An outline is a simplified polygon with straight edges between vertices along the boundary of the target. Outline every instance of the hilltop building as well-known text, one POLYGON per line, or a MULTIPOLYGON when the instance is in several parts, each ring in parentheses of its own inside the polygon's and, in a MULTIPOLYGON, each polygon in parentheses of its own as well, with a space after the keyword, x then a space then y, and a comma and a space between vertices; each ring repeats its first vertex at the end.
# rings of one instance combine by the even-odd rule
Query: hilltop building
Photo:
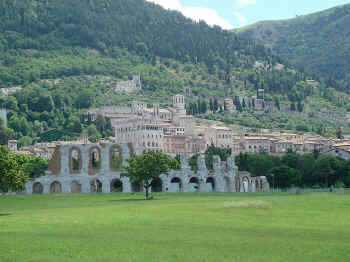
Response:
POLYGON ((126 92, 126 93, 139 91, 143 89, 142 88, 141 77, 138 75, 133 75, 132 80, 128 81, 119 82, 113 87, 115 91, 120 92, 126 92))
POLYGON ((149 150, 163 152, 171 154, 190 153, 200 153, 206 151, 204 137, 195 135, 194 132, 196 121, 194 117, 187 115, 185 107, 185 99, 183 95, 175 95, 172 100, 172 107, 164 108, 160 108, 160 104, 154 104, 151 109, 147 107, 146 103, 139 101, 133 101, 131 107, 117 107, 103 108, 89 111, 89 114, 95 117, 100 114, 110 118, 115 131, 115 139, 116 143, 131 143, 138 155, 149 150))

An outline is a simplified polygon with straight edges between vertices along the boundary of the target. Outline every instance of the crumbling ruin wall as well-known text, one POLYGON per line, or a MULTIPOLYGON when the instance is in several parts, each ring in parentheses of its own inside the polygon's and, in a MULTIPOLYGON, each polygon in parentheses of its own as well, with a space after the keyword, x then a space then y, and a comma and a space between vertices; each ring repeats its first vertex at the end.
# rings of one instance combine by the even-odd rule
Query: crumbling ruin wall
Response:
MULTIPOLYGON (((131 184, 129 179, 125 177, 121 177, 122 168, 117 169, 113 168, 111 154, 117 149, 120 154, 120 167, 127 166, 127 159, 133 155, 133 148, 128 144, 122 144, 102 143, 100 144, 68 145, 62 145, 57 148, 46 175, 42 177, 35 179, 26 184, 26 193, 30 194, 34 193, 38 194, 63 193, 92 193, 99 192, 103 193, 120 192, 128 193, 144 191, 142 185, 131 184), (96 148, 99 155, 100 164, 98 169, 91 166, 91 154, 96 148), (72 151, 78 152, 79 156, 79 170, 72 170, 72 151)), ((181 162, 182 166, 181 170, 173 170, 167 175, 161 175, 159 179, 152 182, 152 191, 157 192, 169 192, 173 193, 180 192, 248 192, 265 191, 269 189, 268 183, 265 177, 251 177, 249 173, 245 172, 239 172, 233 157, 229 157, 226 161, 221 161, 219 156, 214 156, 213 163, 213 170, 208 170, 205 163, 205 158, 203 154, 197 159, 198 171, 196 172, 192 171, 188 163, 189 157, 185 155, 181 155, 181 162)))

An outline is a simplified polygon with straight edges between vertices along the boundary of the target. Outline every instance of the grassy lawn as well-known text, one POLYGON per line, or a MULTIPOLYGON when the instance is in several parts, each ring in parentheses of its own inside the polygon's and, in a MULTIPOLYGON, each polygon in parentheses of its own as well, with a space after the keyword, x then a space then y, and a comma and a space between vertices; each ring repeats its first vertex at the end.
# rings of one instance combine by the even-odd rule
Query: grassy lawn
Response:
POLYGON ((66 262, 73 261, 118 261, 122 262, 135 261, 171 261, 192 262, 201 261, 230 262, 237 261, 241 262, 306 261, 324 261, 331 262, 350 261, 350 193, 342 195, 322 193, 309 195, 225 194, 172 194, 157 195, 154 201, 143 201, 143 195, 123 195, 119 194, 103 195, 54 195, 32 196, 0 196, 0 261, 34 261, 66 262))

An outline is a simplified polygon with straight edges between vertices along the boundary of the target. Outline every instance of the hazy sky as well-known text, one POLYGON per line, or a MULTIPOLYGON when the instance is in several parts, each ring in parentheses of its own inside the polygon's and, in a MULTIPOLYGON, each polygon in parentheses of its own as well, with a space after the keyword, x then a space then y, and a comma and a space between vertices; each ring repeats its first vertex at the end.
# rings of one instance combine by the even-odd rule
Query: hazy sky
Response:
POLYGON ((350 0, 145 0, 148 1, 157 3, 166 8, 180 11, 186 16, 196 20, 200 19, 204 20, 209 24, 216 24, 226 29, 231 29, 264 20, 271 20, 292 18, 298 15, 303 15, 319 11, 340 5, 350 3, 350 0))

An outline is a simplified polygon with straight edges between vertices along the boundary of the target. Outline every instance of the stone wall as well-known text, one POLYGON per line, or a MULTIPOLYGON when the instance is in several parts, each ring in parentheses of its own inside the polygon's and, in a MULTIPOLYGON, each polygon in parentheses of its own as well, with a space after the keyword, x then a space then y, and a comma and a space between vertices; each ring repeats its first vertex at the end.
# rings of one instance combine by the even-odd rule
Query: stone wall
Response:
MULTIPOLYGON (((35 179, 26 184, 26 194, 75 193, 92 193, 99 192, 103 193, 120 192, 127 193, 143 191, 143 186, 139 184, 132 184, 129 179, 125 177, 121 177, 122 170, 117 168, 113 168, 111 154, 115 153, 117 149, 122 166, 127 166, 126 160, 133 154, 131 145, 125 144, 99 143, 101 144, 71 145, 62 145, 56 150, 55 155, 45 176, 35 179), (99 162, 97 167, 92 165, 93 153, 98 157, 99 162), (72 153, 76 150, 75 157, 77 158, 75 166, 73 166, 72 153)), ((172 193, 179 192, 247 192, 266 191, 270 188, 265 177, 252 178, 248 172, 238 172, 238 168, 235 165, 233 156, 223 163, 218 156, 214 156, 214 170, 210 170, 206 169, 204 154, 198 158, 198 172, 192 171, 188 163, 188 157, 182 154, 181 158, 182 170, 171 171, 168 175, 161 175, 159 179, 152 182, 152 192, 168 192, 172 193)))

